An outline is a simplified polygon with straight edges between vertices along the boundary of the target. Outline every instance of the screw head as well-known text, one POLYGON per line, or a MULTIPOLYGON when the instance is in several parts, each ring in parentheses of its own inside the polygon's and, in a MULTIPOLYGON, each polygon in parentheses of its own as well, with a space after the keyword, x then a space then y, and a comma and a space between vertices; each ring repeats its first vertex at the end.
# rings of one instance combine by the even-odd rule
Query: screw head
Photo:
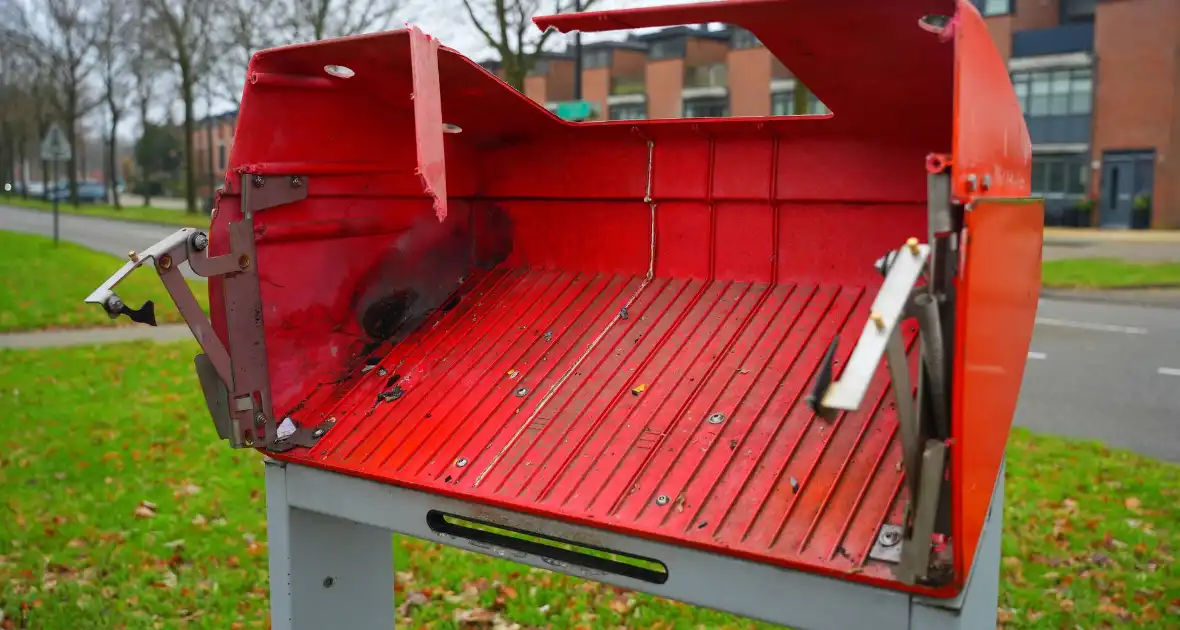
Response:
POLYGON ((523 397, 527 395, 528 393, 528 389, 524 387, 520 387, 522 388, 518 388, 515 392, 516 397, 523 397))
POLYGON ((249 255, 244 254, 239 257, 239 269, 243 270, 247 269, 250 265, 250 259, 249 255))
POLYGON ((257 413, 254 418, 255 425, 260 427, 264 425, 265 421, 265 415, 262 413, 257 413))
POLYGON ((969 174, 967 177, 967 189, 972 192, 976 190, 978 183, 978 177, 974 174, 969 174))
POLYGON ((111 295, 106 301, 105 306, 109 313, 120 313, 124 307, 123 301, 116 295, 111 295))
POLYGON ((456 467, 460 468, 464 467, 468 464, 468 460, 465 458, 460 457, 462 458, 458 458, 455 462, 456 467))
POLYGON ((330 576, 324 578, 323 583, 323 588, 331 588, 334 584, 334 578, 330 576))
POLYGON ((990 174, 985 174, 982 180, 982 190, 986 191, 990 189, 992 182, 992 178, 990 174))
POLYGON ((666 495, 659 495, 656 499, 656 504, 661 506, 666 505, 669 501, 669 497, 666 495))
POLYGON ((203 251, 209 246, 209 237, 205 232, 197 231, 191 238, 191 245, 195 251, 203 251))
POLYGON ((711 424, 721 424, 725 418, 724 414, 720 413, 715 413, 709 416, 708 421, 711 424))
POLYGON ((322 428, 318 428, 313 431, 313 436, 314 438, 318 438, 322 437, 325 433, 325 430, 322 428))
POLYGON ((900 534, 898 531, 891 529, 881 531, 878 540, 882 546, 890 547, 900 543, 900 534))
POLYGON ((265 183, 265 178, 260 175, 255 175, 252 180, 253 187, 259 188, 263 187, 265 183))
POLYGON ((159 267, 166 270, 172 268, 172 261, 171 256, 167 254, 162 254, 158 261, 159 267))
POLYGON ((294 188, 300 188, 303 184, 301 177, 297 176, 292 176, 290 179, 290 185, 294 188))

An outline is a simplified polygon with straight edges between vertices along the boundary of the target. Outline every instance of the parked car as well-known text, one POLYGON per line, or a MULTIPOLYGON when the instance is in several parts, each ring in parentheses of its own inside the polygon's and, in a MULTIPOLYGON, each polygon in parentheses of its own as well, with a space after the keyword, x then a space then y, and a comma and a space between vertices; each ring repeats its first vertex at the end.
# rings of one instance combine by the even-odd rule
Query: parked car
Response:
MULTIPOLYGON (((105 202, 107 199, 107 190, 104 183, 92 181, 80 181, 78 184, 78 198, 79 202, 94 203, 105 202)), ((69 201, 70 197, 69 185, 68 182, 63 182, 52 188, 45 196, 47 200, 69 201)))

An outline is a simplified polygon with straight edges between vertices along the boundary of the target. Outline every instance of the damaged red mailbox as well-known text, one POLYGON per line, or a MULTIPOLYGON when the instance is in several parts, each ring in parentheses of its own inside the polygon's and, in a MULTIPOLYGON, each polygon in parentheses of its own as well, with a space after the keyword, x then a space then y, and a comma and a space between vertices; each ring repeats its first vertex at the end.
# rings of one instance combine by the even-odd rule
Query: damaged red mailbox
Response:
MULTIPOLYGON (((871 602, 882 627, 918 627, 922 605, 966 623, 970 601, 982 596, 994 626, 1003 455, 1030 340, 1039 285, 1042 205, 1029 197, 1030 141, 1005 68, 977 11, 966 0, 737 0, 540 18, 541 27, 588 31, 723 22, 747 28, 833 111, 821 116, 568 123, 415 28, 262 51, 251 62, 225 189, 217 200, 210 231, 183 230, 138 255, 87 300, 152 324, 151 312, 127 307, 112 288, 138 265, 153 263, 203 348, 196 367, 219 435, 235 447, 258 447, 289 476, 319 474, 323 485, 297 507, 797 627, 842 627, 850 606, 871 602), (205 319, 176 268, 185 260, 209 280, 211 319, 205 319), (361 498, 381 487, 381 501, 361 498)), ((288 596, 272 605, 297 610, 320 595, 288 596)), ((291 481, 271 503, 297 502, 291 481)))

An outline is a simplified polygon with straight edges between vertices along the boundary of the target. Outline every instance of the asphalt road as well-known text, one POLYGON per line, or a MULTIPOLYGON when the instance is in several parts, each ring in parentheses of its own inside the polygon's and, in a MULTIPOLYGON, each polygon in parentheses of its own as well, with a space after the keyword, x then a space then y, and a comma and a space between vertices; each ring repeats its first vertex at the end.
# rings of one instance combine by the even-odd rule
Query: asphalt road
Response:
POLYGON ((1170 461, 1180 461, 1180 309, 1064 300, 1041 299, 1016 418, 1017 424, 1037 431, 1092 439, 1170 461))
MULTIPOLYGON (((59 231, 61 240, 77 243, 98 251, 102 251, 125 259, 129 251, 138 251, 147 248, 177 230, 178 226, 166 226, 126 221, 108 220, 99 218, 66 214, 62 213, 60 217, 59 231)), ((52 213, 0 206, 0 230, 6 230, 52 236, 53 224, 52 213)), ((181 269, 186 277, 197 277, 185 263, 181 269)), ((118 266, 112 265, 110 272, 114 272, 118 266)))
MULTIPOLYGON (((1097 440, 1159 458, 1180 462, 1180 307, 1148 306, 1042 298, 1015 422, 1036 431, 1097 440)), ((61 238, 122 257, 131 249, 142 249, 172 232, 176 228, 75 216, 61 215, 61 238)), ((0 207, 0 229, 51 235, 51 214, 0 207)))

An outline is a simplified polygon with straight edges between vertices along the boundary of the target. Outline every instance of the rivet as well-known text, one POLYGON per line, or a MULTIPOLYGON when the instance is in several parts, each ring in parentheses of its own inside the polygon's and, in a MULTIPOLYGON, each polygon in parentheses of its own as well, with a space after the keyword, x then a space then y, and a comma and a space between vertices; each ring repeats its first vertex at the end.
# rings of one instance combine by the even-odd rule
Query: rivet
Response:
POLYGON ((290 185, 294 188, 298 188, 302 186, 302 181, 301 177, 297 176, 292 176, 290 180, 290 185))
POLYGON ((918 239, 915 237, 910 237, 906 242, 906 246, 914 256, 918 256, 920 252, 918 239))
POLYGON ((986 174, 983 178, 982 183, 982 190, 987 191, 991 188, 992 178, 990 174, 986 174))
POLYGON ((314 438, 318 438, 322 437, 325 433, 325 430, 322 428, 318 428, 313 431, 313 436, 314 438))
POLYGON ((870 319, 875 326, 878 330, 882 330, 885 328, 885 324, 882 314, 874 312, 870 315, 870 319))
POLYGON ((323 583, 323 588, 331 588, 334 584, 334 578, 330 576, 324 578, 323 583))
POLYGON ((465 458, 460 458, 455 461, 455 466, 460 468, 464 467, 468 464, 468 460, 465 458))
POLYGON ((133 262, 138 262, 139 260, 139 255, 133 250, 128 252, 128 258, 133 262))
POLYGON ((244 254, 239 257, 239 269, 243 270, 247 269, 250 265, 250 257, 244 254))
POLYGON ((518 388, 515 392, 516 397, 523 397, 527 395, 528 393, 528 389, 524 387, 520 387, 522 388, 518 388))
POLYGON ((969 174, 967 177, 967 191, 973 192, 977 189, 978 179, 975 174, 969 174))
POLYGON ((656 504, 661 506, 666 505, 669 501, 669 497, 666 495, 659 495, 656 499, 656 504))
POLYGON ((721 424, 725 418, 724 414, 720 413, 715 413, 709 416, 708 421, 711 424, 721 424))
POLYGON ((166 270, 172 268, 172 260, 170 255, 164 253, 159 259, 159 264, 160 268, 166 270))
POLYGON ((881 531, 877 541, 883 546, 890 547, 896 545, 900 540, 900 536, 899 532, 893 529, 886 529, 881 531))
POLYGON ((260 175, 255 175, 252 181, 254 187, 259 188, 263 187, 265 183, 265 178, 260 175))

